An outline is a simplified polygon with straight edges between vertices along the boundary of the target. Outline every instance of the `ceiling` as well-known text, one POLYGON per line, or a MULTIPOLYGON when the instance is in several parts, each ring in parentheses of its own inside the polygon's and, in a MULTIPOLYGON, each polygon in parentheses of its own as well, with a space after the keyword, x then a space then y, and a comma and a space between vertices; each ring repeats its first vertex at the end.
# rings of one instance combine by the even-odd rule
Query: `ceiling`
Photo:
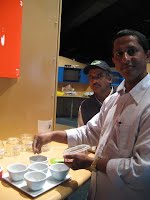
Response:
POLYGON ((60 46, 60 56, 67 57, 83 63, 88 63, 96 59, 102 59, 106 61, 110 64, 112 64, 111 59, 111 43, 113 35, 118 31, 122 29, 128 28, 133 29, 140 31, 145 34, 150 41, 150 13, 149 0, 62 0, 62 12, 61 23, 60 46))

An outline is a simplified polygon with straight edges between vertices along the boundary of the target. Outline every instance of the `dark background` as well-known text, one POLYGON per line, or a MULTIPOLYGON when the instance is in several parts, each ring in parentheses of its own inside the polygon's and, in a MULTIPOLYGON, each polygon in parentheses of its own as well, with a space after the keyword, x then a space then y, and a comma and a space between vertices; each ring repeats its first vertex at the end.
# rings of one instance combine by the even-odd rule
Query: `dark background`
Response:
POLYGON ((62 12, 61 23, 60 46, 60 56, 68 57, 77 61, 85 63, 89 63, 96 59, 100 59, 109 62, 107 63, 112 65, 111 56, 111 44, 112 38, 116 32, 120 30, 125 28, 138 30, 147 36, 150 41, 150 1, 148 0, 62 0, 62 12))

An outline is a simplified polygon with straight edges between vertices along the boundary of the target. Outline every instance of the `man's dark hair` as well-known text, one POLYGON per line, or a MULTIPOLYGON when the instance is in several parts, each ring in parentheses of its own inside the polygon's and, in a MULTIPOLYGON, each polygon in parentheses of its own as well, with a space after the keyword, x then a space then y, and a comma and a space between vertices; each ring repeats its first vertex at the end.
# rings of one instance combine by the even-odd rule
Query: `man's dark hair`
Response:
POLYGON ((146 36, 139 32, 134 30, 129 29, 125 29, 120 31, 114 36, 114 37, 112 41, 114 44, 114 41, 118 38, 125 36, 131 36, 129 35, 136 36, 138 41, 138 42, 143 48, 145 53, 147 53, 147 52, 149 49, 149 43, 147 38, 146 37, 146 36))

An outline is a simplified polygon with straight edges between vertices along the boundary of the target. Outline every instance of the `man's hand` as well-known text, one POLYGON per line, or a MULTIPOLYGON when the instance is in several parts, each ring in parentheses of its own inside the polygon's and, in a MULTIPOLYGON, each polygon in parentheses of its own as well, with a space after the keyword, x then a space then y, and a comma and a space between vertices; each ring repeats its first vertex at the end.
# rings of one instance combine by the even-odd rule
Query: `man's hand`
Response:
POLYGON ((34 136, 33 145, 32 143, 32 148, 34 153, 39 153, 37 154, 41 153, 41 148, 43 145, 48 143, 54 141, 67 144, 67 135, 65 131, 54 131, 50 132, 40 133, 34 136))
POLYGON ((66 165, 74 170, 81 169, 85 169, 89 167, 90 167, 91 163, 93 162, 93 158, 89 157, 87 154, 83 153, 77 153, 79 154, 65 155, 64 157, 64 161, 66 165))
POLYGON ((44 144, 46 144, 51 141, 51 133, 50 132, 46 132, 44 133, 38 134, 34 136, 33 145, 32 143, 32 148, 34 153, 39 153, 37 154, 41 153, 41 149, 44 144))

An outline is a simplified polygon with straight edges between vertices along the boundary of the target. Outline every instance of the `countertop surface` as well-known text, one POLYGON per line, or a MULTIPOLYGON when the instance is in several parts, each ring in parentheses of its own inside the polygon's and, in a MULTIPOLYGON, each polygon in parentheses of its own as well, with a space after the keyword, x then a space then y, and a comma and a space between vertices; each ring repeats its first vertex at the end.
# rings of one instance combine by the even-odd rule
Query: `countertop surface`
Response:
MULTIPOLYGON (((82 169, 80 170, 70 170, 69 174, 71 175, 71 179, 54 188, 35 198, 35 199, 44 200, 59 200, 64 199, 67 197, 74 191, 83 184, 90 178, 91 174, 91 172, 87 170, 82 169)), ((0 196, 2 200, 7 199, 21 200, 24 199, 33 199, 22 192, 18 189, 14 188, 9 184, 1 179, 0 184, 0 196)), ((6 167, 8 164, 17 163, 23 163, 28 165, 29 163, 29 157, 33 155, 33 152, 21 152, 19 156, 9 157, 5 157, 5 156, 1 159, 0 160, 0 165, 4 168, 3 173, 7 173, 6 167)), ((54 142, 53 142, 49 144, 50 150, 46 152, 42 152, 41 154, 46 156, 49 158, 47 159, 56 158, 62 158, 63 152, 68 146, 67 145, 54 142)))
POLYGON ((76 98, 74 97, 78 98, 76 97, 81 98, 90 98, 88 97, 94 93, 92 92, 71 92, 73 93, 69 92, 68 93, 57 91, 57 97, 72 97, 76 98))

